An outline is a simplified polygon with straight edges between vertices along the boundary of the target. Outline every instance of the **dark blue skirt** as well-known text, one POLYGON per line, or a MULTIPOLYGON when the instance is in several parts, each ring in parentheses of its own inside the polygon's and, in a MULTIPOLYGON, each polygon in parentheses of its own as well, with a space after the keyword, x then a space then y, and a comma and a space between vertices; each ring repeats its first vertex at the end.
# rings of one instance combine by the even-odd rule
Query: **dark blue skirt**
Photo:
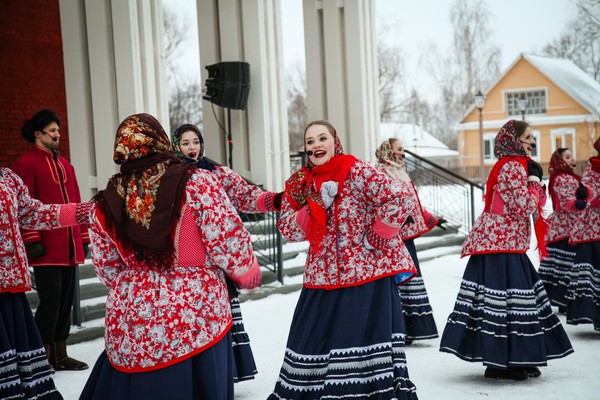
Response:
POLYGON ((474 362, 482 362, 484 365, 499 368, 545 366, 548 360, 564 357, 573 352, 570 342, 558 318, 553 312, 542 282, 526 254, 498 253, 471 256, 466 267, 453 311, 449 317, 441 339, 440 351, 451 353, 464 360, 474 362))
POLYGON ((582 243, 578 245, 572 271, 571 279, 567 295, 567 323, 572 324, 591 323, 596 330, 600 330, 600 241, 582 243))
POLYGON ((257 373, 257 369, 252 350, 250 346, 250 341, 249 336, 245 330, 241 310, 239 298, 235 297, 230 302, 233 321, 233 325, 231 329, 233 344, 233 351, 235 358, 235 368, 234 381, 236 382, 253 379, 257 373))
POLYGON ((403 285, 398 286, 400 295, 406 330, 406 336, 407 340, 419 340, 437 338, 438 333, 429 299, 421 273, 414 240, 411 239, 404 241, 405 245, 408 250, 417 269, 417 275, 403 285))
POLYGON ((393 276, 358 286, 334 290, 312 289, 303 288, 293 317, 282 367, 274 391, 268 399, 339 399, 343 398, 362 399, 401 400, 416 399, 416 388, 409 379, 404 347, 405 337, 401 305, 393 276))
POLYGON ((108 400, 122 400, 126 399, 153 400, 171 399, 184 400, 200 399, 221 400, 234 400, 234 384, 233 380, 234 366, 231 335, 229 332, 223 339, 204 351, 192 357, 170 366, 149 372, 127 373, 116 370, 108 359, 105 351, 102 352, 95 365, 79 399, 108 400))
POLYGON ((542 261, 538 270, 538 274, 544 285, 547 294, 552 305, 566 307, 566 300, 565 296, 569 286, 570 279, 573 263, 575 256, 575 246, 570 246, 567 239, 561 241, 549 244, 547 246, 549 257, 542 261))
POLYGON ((46 353, 36 324, 24 293, 1 293, 0 298, 0 399, 64 399, 57 390, 52 379, 52 372, 49 366, 46 353))

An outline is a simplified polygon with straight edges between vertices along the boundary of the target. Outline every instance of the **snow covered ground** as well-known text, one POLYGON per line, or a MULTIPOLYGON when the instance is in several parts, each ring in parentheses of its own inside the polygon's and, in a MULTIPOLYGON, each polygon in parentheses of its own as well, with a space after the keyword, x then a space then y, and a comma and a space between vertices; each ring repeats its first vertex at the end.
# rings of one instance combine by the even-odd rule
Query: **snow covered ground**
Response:
MULTIPOLYGON (((483 377, 484 367, 478 363, 467 363, 450 354, 438 352, 439 339, 418 342, 406 348, 410 376, 416 387, 420 400, 439 399, 452 399, 471 400, 494 399, 529 400, 534 399, 555 400, 561 399, 593 400, 600 399, 600 332, 595 332, 591 325, 572 326, 565 323, 565 318, 561 314, 560 319, 568 334, 575 350, 574 354, 558 360, 550 361, 548 367, 542 369, 542 377, 520 382, 488 380, 483 377)), ((281 365, 290 322, 300 292, 296 291, 285 295, 274 294, 266 298, 242 303, 242 310, 259 372, 255 379, 236 384, 236 399, 255 400, 265 399, 273 388, 281 365)), ((451 312, 467 260, 453 254, 440 257, 421 264, 439 332, 443 330, 447 316, 451 312)), ((66 399, 77 399, 92 369, 79 372, 59 372, 54 375, 56 385, 66 399)), ((70 346, 69 350, 71 355, 92 365, 103 348, 102 338, 94 341, 70 346)), ((537 254, 531 250, 529 254, 535 266, 539 264, 537 254)), ((300 276, 286 279, 286 284, 301 282, 300 276)))

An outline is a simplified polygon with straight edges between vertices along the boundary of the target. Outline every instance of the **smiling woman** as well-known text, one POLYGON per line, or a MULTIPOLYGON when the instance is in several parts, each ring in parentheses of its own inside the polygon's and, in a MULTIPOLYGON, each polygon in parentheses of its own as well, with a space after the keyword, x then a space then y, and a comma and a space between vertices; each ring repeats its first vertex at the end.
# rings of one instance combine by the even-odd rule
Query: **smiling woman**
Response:
POLYGON ((309 241, 310 245, 304 270, 304 284, 291 324, 284 361, 274 391, 268 399, 294 398, 373 398, 409 400, 416 399, 416 390, 409 378, 404 351, 405 330, 400 299, 394 281, 394 275, 402 275, 406 280, 417 272, 410 255, 398 234, 403 222, 416 206, 416 202, 409 194, 406 187, 369 164, 344 153, 336 129, 327 121, 319 120, 308 124, 304 132, 305 150, 309 157, 306 165, 287 180, 281 216, 278 226, 284 236, 292 241, 309 241))
POLYGON ((308 162, 315 166, 323 165, 329 161, 335 154, 335 150, 334 135, 335 129, 328 123, 316 121, 308 125, 305 131, 305 146, 306 152, 309 157, 308 162))

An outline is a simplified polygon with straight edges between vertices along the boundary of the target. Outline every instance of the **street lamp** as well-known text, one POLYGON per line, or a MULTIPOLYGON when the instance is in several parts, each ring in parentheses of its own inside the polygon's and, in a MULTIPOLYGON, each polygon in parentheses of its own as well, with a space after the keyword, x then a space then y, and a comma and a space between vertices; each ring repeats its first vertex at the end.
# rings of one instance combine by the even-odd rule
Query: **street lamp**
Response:
POLYGON ((522 120, 525 121, 525 113, 527 105, 528 105, 529 99, 525 98, 525 95, 522 93, 517 101, 517 106, 520 111, 522 116, 522 120))
POLYGON ((486 95, 479 91, 475 96, 475 106, 479 111, 479 125, 480 147, 480 177, 482 184, 485 183, 485 174, 484 159, 485 145, 483 135, 483 124, 482 111, 485 105, 486 99, 486 95))

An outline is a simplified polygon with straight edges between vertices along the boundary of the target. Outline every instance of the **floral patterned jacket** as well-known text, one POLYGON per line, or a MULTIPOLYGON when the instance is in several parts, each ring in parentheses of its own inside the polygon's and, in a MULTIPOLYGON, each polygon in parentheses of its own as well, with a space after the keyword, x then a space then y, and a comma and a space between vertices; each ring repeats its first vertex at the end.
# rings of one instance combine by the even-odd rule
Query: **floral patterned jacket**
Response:
POLYGON ((107 355, 112 365, 118 370, 126 372, 150 371, 166 367, 201 352, 217 342, 226 335, 233 322, 225 279, 225 274, 235 282, 239 282, 259 268, 252 251, 250 236, 221 186, 209 172, 197 169, 187 183, 186 198, 176 232, 176 265, 167 270, 154 268, 139 261, 133 255, 125 254, 106 229, 98 209, 92 212, 92 225, 93 261, 96 274, 110 290, 106 300, 105 341, 107 355))
POLYGON ((555 180, 550 195, 552 200, 553 212, 547 219, 548 227, 548 231, 546 235, 546 243, 551 243, 560 241, 568 238, 575 222, 577 215, 574 211, 566 207, 575 200, 575 192, 578 187, 579 182, 577 178, 570 174, 560 172, 556 172, 555 180))
MULTIPOLYGON (((411 258, 398 232, 407 217, 418 205, 410 192, 407 184, 394 180, 370 164, 359 160, 354 164, 344 185, 342 192, 337 194, 333 203, 328 212, 327 232, 322 242, 310 245, 305 267, 304 276, 304 286, 310 288, 333 289, 359 285, 388 276, 406 272, 410 275, 417 273, 411 258), (366 234, 377 226, 385 226, 397 234, 387 240, 382 247, 368 249, 364 242, 366 234)), ((309 217, 308 205, 294 212, 285 195, 278 227, 284 236, 293 241, 306 241, 309 217)))
MULTIPOLYGON (((56 204, 77 203, 82 202, 74 168, 67 159, 61 156, 56 156, 48 150, 34 144, 30 149, 10 167, 22 180, 27 187, 30 195, 45 204, 56 204)), ((26 244, 41 242, 45 248, 46 254, 37 258, 29 258, 29 265, 34 267, 49 266, 69 266, 85 263, 84 244, 90 244, 88 226, 84 224, 79 226, 67 227, 63 229, 43 230, 42 231, 22 229, 21 234, 26 244)))
POLYGON ((222 185, 227 195, 236 209, 242 213, 259 213, 275 211, 273 201, 275 193, 268 191, 264 191, 260 188, 245 181, 241 176, 231 169, 225 166, 219 166, 212 172, 222 185))
MULTIPOLYGON (((600 173, 595 171, 589 164, 584 171, 581 182, 588 190, 588 195, 586 207, 582 210, 576 210, 577 217, 570 233, 569 244, 573 245, 575 244, 600 240, 600 173)), ((575 211, 573 200, 568 207, 575 211)))
POLYGON ((538 203, 545 203, 545 191, 538 182, 527 182, 527 172, 518 161, 509 161, 500 168, 498 175, 498 181, 494 189, 494 196, 492 200, 490 209, 485 209, 476 221, 462 248, 461 257, 478 254, 509 252, 514 253, 524 253, 529 249, 531 229, 530 215, 536 211, 538 203))
POLYGON ((66 226, 76 225, 74 203, 60 205, 54 204, 46 205, 30 196, 27 188, 21 179, 13 172, 6 168, 0 168, 0 293, 9 292, 13 293, 30 291, 31 287, 31 279, 26 252, 19 228, 38 230, 58 228, 66 226))

